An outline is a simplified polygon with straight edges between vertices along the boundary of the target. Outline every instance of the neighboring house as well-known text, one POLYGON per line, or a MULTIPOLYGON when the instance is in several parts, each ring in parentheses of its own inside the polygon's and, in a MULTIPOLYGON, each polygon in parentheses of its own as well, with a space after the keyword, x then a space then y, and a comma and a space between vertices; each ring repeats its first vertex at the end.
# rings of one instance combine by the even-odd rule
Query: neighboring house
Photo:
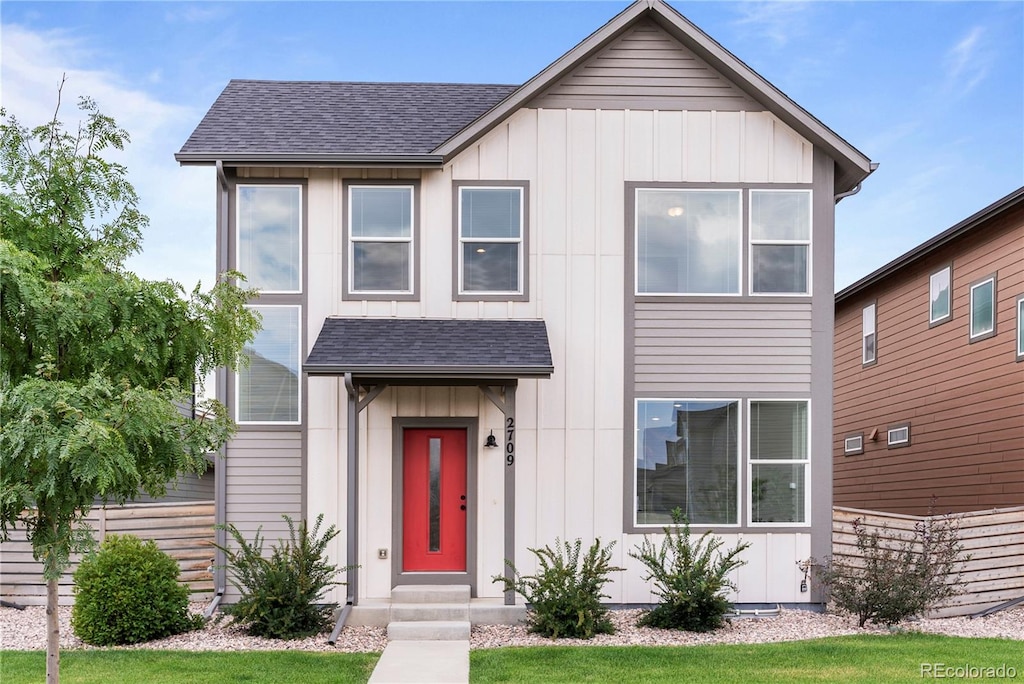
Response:
POLYGON ((926 514, 934 496, 935 513, 974 511, 1024 505, 1024 191, 1022 187, 836 294, 834 496, 836 505, 914 515, 926 514))
POLYGON ((325 519, 343 530, 330 552, 337 562, 358 564, 334 598, 364 604, 385 601, 396 584, 469 583, 474 595, 498 600, 505 558, 530 571, 535 560, 528 550, 564 539, 615 541, 615 562, 627 568, 608 589, 611 603, 645 603, 653 598, 640 565, 626 554, 648 533, 659 533, 679 508, 699 532, 711 528, 729 543, 751 542, 737 575, 739 602, 817 603, 817 590, 802 591, 801 561, 830 553, 834 205, 874 170, 865 157, 667 5, 647 0, 633 4, 524 85, 231 81, 175 158, 217 167, 219 267, 239 269, 262 294, 253 302, 265 324, 252 349, 276 367, 258 363, 219 384, 241 427, 217 467, 219 516, 251 537, 259 525, 270 540, 287 532, 280 515, 325 519), (281 391, 283 369, 292 375, 292 402, 264 401, 264 385, 281 391))

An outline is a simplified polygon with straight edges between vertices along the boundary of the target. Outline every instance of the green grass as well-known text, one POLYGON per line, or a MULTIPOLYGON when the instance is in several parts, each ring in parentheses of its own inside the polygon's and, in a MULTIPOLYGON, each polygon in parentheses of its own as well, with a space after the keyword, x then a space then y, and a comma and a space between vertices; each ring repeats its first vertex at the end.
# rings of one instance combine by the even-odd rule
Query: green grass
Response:
POLYGON ((870 635, 828 638, 810 641, 747 645, 726 645, 675 647, 575 647, 563 646, 506 648, 471 652, 471 682, 573 682, 643 683, 714 682, 803 682, 884 683, 922 681, 921 663, 943 663, 948 666, 997 667, 1002 664, 1016 669, 1016 681, 1024 681, 1024 650, 1020 641, 997 639, 969 639, 910 633, 888 635, 870 635))
MULTIPOLYGON (((198 652, 145 650, 63 650, 61 654, 60 671, 62 684, 108 684, 131 683, 162 684, 225 684, 235 682, 253 682, 281 684, 366 683, 380 654, 315 653, 296 651, 198 652)), ((2 651, 0 655, 0 681, 4 684, 33 684, 45 681, 45 653, 40 651, 2 651)))

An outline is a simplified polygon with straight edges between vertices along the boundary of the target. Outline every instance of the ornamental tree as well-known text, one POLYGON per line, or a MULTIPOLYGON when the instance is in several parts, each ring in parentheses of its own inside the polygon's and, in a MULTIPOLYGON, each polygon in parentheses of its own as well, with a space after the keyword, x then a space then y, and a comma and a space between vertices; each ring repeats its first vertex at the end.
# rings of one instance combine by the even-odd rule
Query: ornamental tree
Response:
POLYGON ((242 347, 259 330, 259 317, 244 305, 255 292, 239 288, 227 273, 208 291, 186 291, 177 282, 145 280, 124 269, 124 260, 141 249, 142 232, 147 224, 124 166, 108 159, 129 142, 129 135, 85 97, 78 102, 83 120, 71 130, 60 123, 60 95, 53 120, 30 130, 0 109, 0 221, 0 540, 7 539, 12 529, 23 526, 47 582, 47 683, 59 681, 58 579, 68 568, 72 554, 87 551, 93 544, 92 532, 82 521, 96 501, 121 504, 143 491, 158 498, 179 472, 204 472, 207 454, 220 448, 235 428, 222 404, 204 401, 192 415, 193 381, 219 366, 237 367, 242 347))

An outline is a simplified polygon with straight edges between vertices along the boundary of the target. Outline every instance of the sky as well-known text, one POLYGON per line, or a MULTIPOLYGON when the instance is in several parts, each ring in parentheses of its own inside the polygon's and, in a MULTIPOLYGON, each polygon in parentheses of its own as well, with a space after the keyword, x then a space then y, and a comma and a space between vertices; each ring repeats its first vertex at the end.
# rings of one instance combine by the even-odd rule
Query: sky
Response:
MULTIPOLYGON (((215 175, 210 167, 180 167, 172 158, 230 79, 524 83, 626 7, 629 2, 489 2, 31 2, 4 0, 0 20, 0 101, 23 124, 36 125, 52 119, 62 75, 66 75, 60 114, 63 121, 77 125, 76 97, 88 94, 132 136, 132 144, 122 156, 149 220, 143 251, 127 265, 144 278, 177 280, 189 288, 213 280, 215 259, 215 175)), ((836 209, 836 287, 842 288, 1024 185, 1024 2, 857 2, 692 2, 674 0, 670 3, 692 22, 880 166, 857 195, 844 199, 836 209)))

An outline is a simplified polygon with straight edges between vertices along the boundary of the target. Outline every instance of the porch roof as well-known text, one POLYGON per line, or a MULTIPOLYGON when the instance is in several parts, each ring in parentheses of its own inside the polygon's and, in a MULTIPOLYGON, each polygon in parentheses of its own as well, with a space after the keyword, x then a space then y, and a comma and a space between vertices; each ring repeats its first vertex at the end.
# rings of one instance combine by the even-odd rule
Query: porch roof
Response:
POLYGON ((553 366, 545 322, 541 320, 471 319, 400 319, 328 317, 303 367, 309 375, 351 375, 379 379, 498 379, 551 377, 553 366))

